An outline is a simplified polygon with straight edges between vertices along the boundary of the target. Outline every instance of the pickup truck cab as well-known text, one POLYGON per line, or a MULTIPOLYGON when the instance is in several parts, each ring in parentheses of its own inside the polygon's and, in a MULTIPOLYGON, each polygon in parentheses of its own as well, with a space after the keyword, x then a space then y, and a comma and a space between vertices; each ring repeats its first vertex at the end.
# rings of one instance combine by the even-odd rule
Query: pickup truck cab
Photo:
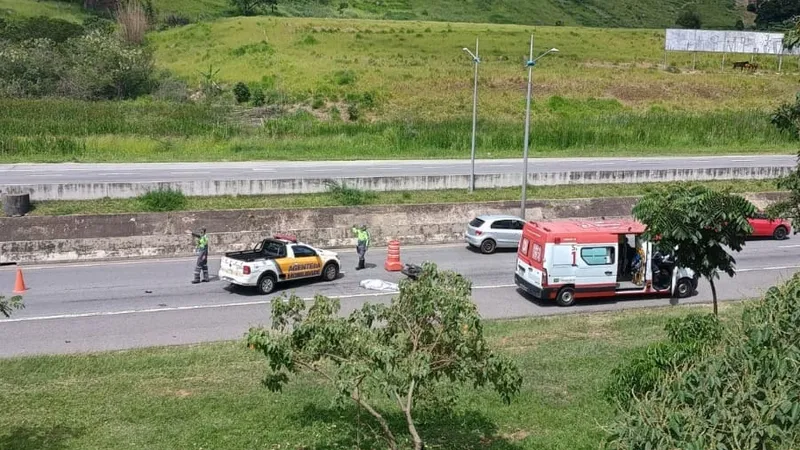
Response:
POLYGON ((283 235, 275 235, 274 237, 265 239, 249 251, 227 252, 222 259, 219 274, 220 279, 235 285, 256 287, 260 294, 268 294, 274 291, 278 283, 292 280, 316 278, 325 281, 333 281, 338 277, 341 265, 337 253, 316 248, 297 241, 293 236, 283 235))

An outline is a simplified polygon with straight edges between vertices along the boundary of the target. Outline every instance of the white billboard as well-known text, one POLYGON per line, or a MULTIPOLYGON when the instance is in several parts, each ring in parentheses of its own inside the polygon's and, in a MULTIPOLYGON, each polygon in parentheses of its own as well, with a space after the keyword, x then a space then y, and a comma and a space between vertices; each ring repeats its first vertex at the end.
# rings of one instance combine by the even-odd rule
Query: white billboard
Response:
POLYGON ((758 54, 778 55, 783 54, 800 55, 800 48, 795 48, 791 52, 783 48, 783 33, 775 33, 735 31, 692 30, 682 29, 666 29, 665 51, 671 51, 725 53, 758 54))

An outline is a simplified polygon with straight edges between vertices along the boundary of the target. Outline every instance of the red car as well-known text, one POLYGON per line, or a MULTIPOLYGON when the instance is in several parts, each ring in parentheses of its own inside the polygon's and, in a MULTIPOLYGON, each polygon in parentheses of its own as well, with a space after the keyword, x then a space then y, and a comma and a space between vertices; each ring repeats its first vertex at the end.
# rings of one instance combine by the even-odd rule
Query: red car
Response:
POLYGON ((769 219, 767 215, 763 212, 759 212, 753 217, 748 219, 748 221, 753 228, 752 237, 771 237, 777 240, 782 240, 787 238, 791 230, 791 223, 785 219, 769 219))

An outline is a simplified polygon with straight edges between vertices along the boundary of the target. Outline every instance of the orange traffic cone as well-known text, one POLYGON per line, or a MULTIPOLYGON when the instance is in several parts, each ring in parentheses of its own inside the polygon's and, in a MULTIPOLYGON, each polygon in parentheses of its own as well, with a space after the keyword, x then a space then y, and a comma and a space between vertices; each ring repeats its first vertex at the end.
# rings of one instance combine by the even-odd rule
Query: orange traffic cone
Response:
POLYGON ((400 260, 400 244, 398 240, 393 240, 389 242, 388 247, 387 258, 384 266, 386 271, 402 271, 403 266, 400 260))
POLYGON ((15 294, 21 294, 28 290, 25 284, 24 279, 21 268, 18 268, 16 276, 15 286, 13 292, 15 294))

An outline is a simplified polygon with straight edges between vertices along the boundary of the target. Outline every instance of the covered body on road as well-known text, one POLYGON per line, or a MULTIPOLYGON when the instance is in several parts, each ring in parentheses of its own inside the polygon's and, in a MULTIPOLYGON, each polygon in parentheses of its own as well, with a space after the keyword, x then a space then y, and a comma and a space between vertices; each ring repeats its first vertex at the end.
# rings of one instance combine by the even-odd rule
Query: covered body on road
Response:
POLYGON ((576 299, 611 297, 619 295, 630 296, 656 295, 686 297, 692 295, 697 287, 698 277, 689 269, 678 267, 669 255, 663 255, 654 248, 653 244, 641 238, 645 228, 643 224, 632 220, 598 221, 577 220, 547 222, 526 222, 518 249, 515 285, 536 298, 555 300, 559 305, 566 306, 572 305, 576 299))

